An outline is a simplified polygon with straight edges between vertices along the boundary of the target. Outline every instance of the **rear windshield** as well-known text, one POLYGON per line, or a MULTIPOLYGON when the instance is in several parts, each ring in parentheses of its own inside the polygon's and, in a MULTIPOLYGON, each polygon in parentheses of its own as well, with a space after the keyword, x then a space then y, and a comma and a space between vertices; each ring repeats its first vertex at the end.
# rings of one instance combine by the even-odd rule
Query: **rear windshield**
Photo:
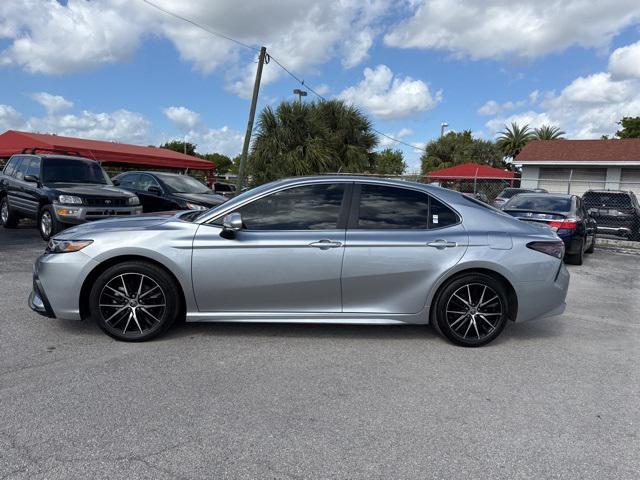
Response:
POLYGON ((106 184, 112 184, 107 175, 98 162, 86 159, 54 158, 46 158, 43 163, 42 174, 42 182, 46 184, 51 183, 75 183, 106 184))
POLYGON ((547 195, 543 195, 539 196, 517 196, 512 199, 505 205, 504 210, 520 210, 546 212, 569 212, 571 209, 571 197, 558 197, 547 195))
POLYGON ((583 199, 584 203, 587 208, 607 206, 618 207, 631 207, 631 199, 629 195, 621 193, 610 193, 588 192, 584 194, 583 199))

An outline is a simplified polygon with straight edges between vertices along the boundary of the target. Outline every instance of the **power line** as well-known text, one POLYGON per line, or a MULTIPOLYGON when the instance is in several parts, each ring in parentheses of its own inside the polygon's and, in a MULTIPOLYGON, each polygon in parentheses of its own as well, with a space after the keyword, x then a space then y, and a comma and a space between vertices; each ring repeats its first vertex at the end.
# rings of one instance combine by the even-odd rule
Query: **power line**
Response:
MULTIPOLYGON (((222 33, 209 28, 190 19, 163 8, 149 0, 141 0, 146 4, 166 14, 190 24, 208 33, 225 39, 238 45, 256 52, 260 52, 259 48, 247 44, 222 33)), ((272 59, 281 69, 318 98, 324 101, 328 100, 324 97, 302 79, 295 74, 276 58, 270 54, 266 55, 265 63, 269 63, 272 59)), ((382 132, 374 127, 371 129, 379 135, 397 143, 402 144, 416 150, 422 151, 426 151, 426 149, 401 140, 382 132)))

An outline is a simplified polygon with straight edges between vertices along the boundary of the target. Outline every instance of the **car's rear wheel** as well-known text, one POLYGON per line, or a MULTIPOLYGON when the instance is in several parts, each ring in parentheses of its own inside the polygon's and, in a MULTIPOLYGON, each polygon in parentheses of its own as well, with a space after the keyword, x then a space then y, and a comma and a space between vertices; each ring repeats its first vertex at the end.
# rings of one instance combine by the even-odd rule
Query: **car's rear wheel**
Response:
POLYGON ((19 218, 16 213, 11 210, 9 204, 7 197, 5 195, 0 201, 0 221, 5 228, 15 228, 18 224, 19 218))
POLYGON ((503 284, 491 276, 479 273, 470 273, 452 279, 442 288, 436 300, 434 321, 438 331, 455 344, 467 347, 477 347, 487 344, 500 335, 509 317, 509 306, 507 293, 503 284))
POLYGON ((596 239, 597 237, 595 233, 593 236, 592 242, 588 249, 584 251, 586 252, 584 253, 590 254, 594 252, 596 244, 596 239))
POLYGON ((64 229, 64 224, 58 221, 51 205, 45 205, 40 210, 38 216, 38 227, 41 237, 46 241, 64 229))
POLYGON ((566 263, 574 265, 582 265, 584 258, 584 245, 585 241, 584 238, 581 242, 577 252, 574 254, 566 254, 565 259, 566 263))
POLYGON ((103 331, 114 338, 125 341, 142 341, 149 340, 165 332, 176 319, 180 311, 180 301, 179 290, 174 280, 166 271, 152 264, 144 262, 133 261, 119 264, 109 268, 97 278, 91 290, 89 304, 91 315, 103 331))

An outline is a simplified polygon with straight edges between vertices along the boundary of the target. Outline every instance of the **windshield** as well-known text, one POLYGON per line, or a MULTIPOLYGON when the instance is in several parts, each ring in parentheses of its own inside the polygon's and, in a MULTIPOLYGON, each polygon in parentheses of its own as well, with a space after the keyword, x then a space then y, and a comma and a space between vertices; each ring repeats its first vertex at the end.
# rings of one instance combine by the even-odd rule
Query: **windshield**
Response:
POLYGON ((111 181, 98 162, 86 159, 56 158, 45 158, 43 163, 42 176, 42 181, 44 184, 51 183, 85 183, 110 185, 111 181))
POLYGON ((513 198, 505 205, 504 210, 520 210, 544 212, 554 212, 565 213, 571 211, 571 197, 560 197, 547 195, 535 196, 530 196, 520 195, 513 198))
POLYGON ((186 175, 164 175, 156 174, 173 193, 203 194, 210 193, 212 191, 203 184, 194 178, 186 175))

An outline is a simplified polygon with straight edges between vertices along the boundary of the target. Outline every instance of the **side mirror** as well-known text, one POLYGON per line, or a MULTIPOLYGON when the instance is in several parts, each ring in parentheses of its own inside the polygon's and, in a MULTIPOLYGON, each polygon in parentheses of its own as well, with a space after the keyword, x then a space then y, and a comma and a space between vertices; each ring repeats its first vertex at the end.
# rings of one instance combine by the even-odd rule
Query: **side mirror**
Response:
POLYGON ((39 180, 37 176, 33 175, 25 175, 24 177, 24 181, 34 183, 39 183, 39 180))
POLYGON ((236 212, 225 216, 223 219, 223 230, 229 232, 236 232, 242 229, 243 225, 241 214, 236 212))
POLYGON ((162 190, 159 187, 152 185, 147 188, 147 192, 157 195, 161 195, 162 194, 162 190))
POLYGON ((112 179, 112 182, 114 186, 119 186, 120 184, 120 180, 118 179, 112 179))

